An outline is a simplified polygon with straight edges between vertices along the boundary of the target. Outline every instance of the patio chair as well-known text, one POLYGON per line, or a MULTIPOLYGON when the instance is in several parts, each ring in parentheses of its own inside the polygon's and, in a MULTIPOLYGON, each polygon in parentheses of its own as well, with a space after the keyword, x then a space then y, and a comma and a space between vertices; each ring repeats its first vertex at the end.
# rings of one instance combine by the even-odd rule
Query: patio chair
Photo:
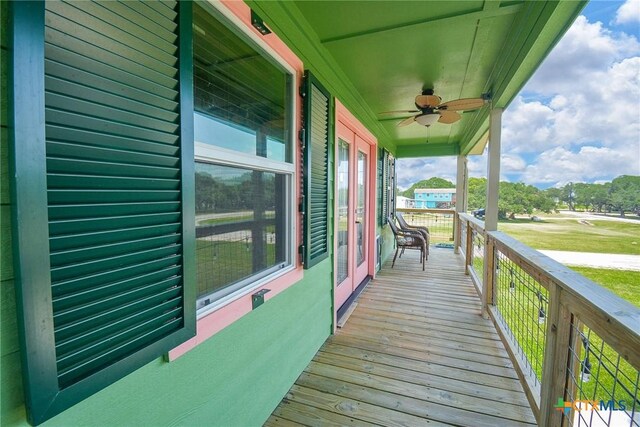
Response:
POLYGON ((430 234, 429 229, 425 226, 417 226, 409 225, 403 217, 401 213, 396 213, 396 217, 399 225, 402 230, 415 231, 419 231, 422 235, 425 240, 426 244, 425 260, 428 260, 430 240, 430 234))
POLYGON ((388 222, 395 237, 396 241, 396 251, 393 259, 391 268, 393 268, 399 251, 402 249, 402 253, 406 249, 419 249, 421 254, 420 259, 422 263, 422 269, 425 270, 425 256, 427 248, 426 242, 423 236, 419 231, 405 230, 398 228, 393 217, 389 215, 388 222))

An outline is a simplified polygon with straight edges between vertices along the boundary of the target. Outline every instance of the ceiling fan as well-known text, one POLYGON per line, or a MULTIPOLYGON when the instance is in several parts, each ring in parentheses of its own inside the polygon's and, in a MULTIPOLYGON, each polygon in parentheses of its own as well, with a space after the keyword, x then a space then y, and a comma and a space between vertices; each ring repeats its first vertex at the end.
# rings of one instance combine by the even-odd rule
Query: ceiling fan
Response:
POLYGON ((437 122, 445 124, 451 124, 457 122, 461 117, 460 112, 474 110, 482 107, 489 99, 488 95, 484 95, 480 98, 466 98, 449 101, 442 103, 441 97, 435 95, 433 89, 427 89, 422 91, 421 95, 416 96, 415 103, 417 110, 404 110, 384 112, 379 114, 414 113, 418 113, 399 122, 396 126, 405 126, 415 122, 421 125, 428 127, 437 122))

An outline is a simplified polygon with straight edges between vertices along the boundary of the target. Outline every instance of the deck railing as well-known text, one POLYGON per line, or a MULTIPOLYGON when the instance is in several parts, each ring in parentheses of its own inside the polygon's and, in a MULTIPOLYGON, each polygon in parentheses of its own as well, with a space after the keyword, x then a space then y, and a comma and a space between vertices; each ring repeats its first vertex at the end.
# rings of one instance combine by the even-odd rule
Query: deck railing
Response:
POLYGON ((483 222, 467 214, 460 214, 457 227, 460 238, 459 252, 464 256, 467 272, 471 277, 483 302, 483 313, 491 318, 515 366, 539 425, 546 426, 568 425, 593 426, 640 426, 640 309, 584 277, 501 232, 485 232, 483 222), (482 241, 482 256, 478 252, 478 241, 482 241))
POLYGON ((397 208, 396 211, 402 214, 403 218, 411 225, 418 226, 425 226, 429 229, 430 235, 430 240, 431 244, 444 243, 453 243, 456 217, 456 213, 454 209, 429 209, 407 208, 397 208))

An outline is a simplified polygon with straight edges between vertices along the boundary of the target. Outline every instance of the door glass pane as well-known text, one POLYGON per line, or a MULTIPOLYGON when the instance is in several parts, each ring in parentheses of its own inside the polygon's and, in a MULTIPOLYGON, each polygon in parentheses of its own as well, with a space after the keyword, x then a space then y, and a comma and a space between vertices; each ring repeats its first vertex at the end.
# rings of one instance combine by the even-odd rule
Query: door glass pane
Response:
POLYGON ((343 282, 348 276, 348 209, 349 187, 349 145, 340 139, 338 146, 337 188, 338 243, 337 254, 337 283, 343 282))
POLYGON ((359 266, 365 261, 365 253, 366 243, 365 234, 366 226, 365 222, 366 212, 366 181, 367 157, 365 153, 358 151, 357 165, 358 169, 357 182, 356 220, 356 236, 357 242, 356 265, 359 266))

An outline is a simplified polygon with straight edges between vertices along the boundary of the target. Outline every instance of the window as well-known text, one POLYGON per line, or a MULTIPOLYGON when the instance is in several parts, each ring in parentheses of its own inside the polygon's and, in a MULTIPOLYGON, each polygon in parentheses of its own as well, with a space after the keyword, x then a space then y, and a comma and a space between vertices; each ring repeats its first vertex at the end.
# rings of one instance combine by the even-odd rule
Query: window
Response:
POLYGON ((294 175, 292 134, 293 122, 293 73, 275 60, 247 37, 230 29, 230 23, 210 6, 194 4, 193 22, 194 72, 194 109, 196 229, 196 246, 198 310, 202 314, 241 293, 292 267, 294 234, 293 225, 293 191, 294 175))

